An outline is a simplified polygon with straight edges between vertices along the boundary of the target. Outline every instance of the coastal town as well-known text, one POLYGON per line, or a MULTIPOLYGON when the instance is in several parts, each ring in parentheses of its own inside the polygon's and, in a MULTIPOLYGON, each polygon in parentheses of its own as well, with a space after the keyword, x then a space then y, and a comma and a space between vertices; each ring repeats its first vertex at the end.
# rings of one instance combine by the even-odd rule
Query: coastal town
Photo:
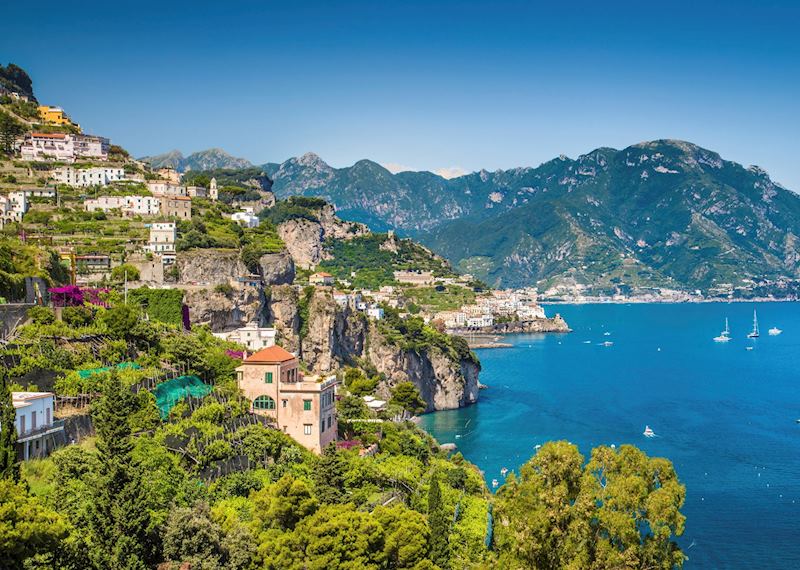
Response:
MULTIPOLYGON (((368 419, 406 417, 407 413, 474 402, 477 398, 477 373, 459 401, 441 404, 425 385, 434 380, 389 369, 368 382, 372 389, 351 389, 346 377, 366 373, 348 365, 353 359, 325 359, 325 364, 299 360, 308 349, 295 319, 281 319, 275 299, 278 290, 292 298, 327 299, 335 312, 362 328, 361 322, 372 323, 360 334, 377 334, 377 330, 404 330, 414 322, 444 339, 465 337, 469 346, 489 346, 474 342, 476 335, 501 334, 510 323, 519 326, 512 331, 568 332, 562 319, 548 319, 534 289, 495 290, 477 282, 472 276, 455 274, 428 251, 388 232, 380 249, 397 252, 410 246, 426 263, 393 268, 376 287, 358 286, 358 269, 336 275, 324 270, 331 254, 313 256, 287 238, 286 221, 276 227, 283 240, 274 251, 262 247, 256 263, 243 263, 236 252, 221 247, 204 249, 187 243, 196 230, 216 223, 245 243, 264 238, 271 211, 281 206, 268 189, 221 186, 214 175, 188 178, 171 167, 151 168, 147 162, 134 159, 104 136, 86 135, 61 107, 39 105, 25 95, 3 88, 3 112, 20 123, 19 132, 9 147, 10 161, 0 163, 0 229, 24 246, 53 252, 58 264, 47 274, 20 276, 20 287, 3 292, 3 340, 12 381, 24 389, 12 392, 19 459, 43 458, 66 444, 79 444, 92 430, 75 429, 73 424, 88 413, 88 406, 99 394, 64 388, 57 372, 24 366, 19 343, 37 321, 67 326, 76 310, 97 316, 115 308, 108 295, 143 300, 143 317, 179 325, 186 332, 203 325, 239 365, 235 369, 236 386, 251 415, 261 417, 315 454, 341 439, 336 402, 345 397, 358 397, 368 419), (433 398, 406 410, 393 403, 399 385, 433 398), (170 319, 160 308, 170 302, 170 319), (52 386, 54 391, 38 391, 39 386, 52 386), (52 283, 55 273, 62 275, 60 283, 52 283)), ((207 392, 190 361, 161 379, 150 371, 145 379, 133 352, 120 362, 101 357, 59 373, 97 382, 110 372, 122 368, 150 386, 163 416, 180 403, 180 389, 191 401, 195 387, 207 392), (158 389, 172 382, 170 390, 158 389)), ((334 218, 326 232, 367 231, 334 218)), ((375 445, 364 445, 361 453, 374 451, 375 445)))

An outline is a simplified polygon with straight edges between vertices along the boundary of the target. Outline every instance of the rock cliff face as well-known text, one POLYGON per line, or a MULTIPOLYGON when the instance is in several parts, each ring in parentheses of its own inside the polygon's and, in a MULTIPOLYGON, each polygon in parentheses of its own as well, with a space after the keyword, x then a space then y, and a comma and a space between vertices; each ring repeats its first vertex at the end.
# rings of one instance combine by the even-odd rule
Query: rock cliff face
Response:
POLYGON ((401 349, 387 342, 373 324, 370 328, 369 345, 365 357, 386 377, 386 381, 379 386, 379 393, 386 398, 390 397, 390 388, 403 381, 411 381, 416 385, 427 404, 426 412, 464 407, 478 401, 480 366, 466 360, 456 362, 437 348, 431 348, 421 353, 401 349))
POLYGON ((286 245, 287 249, 298 266, 307 269, 312 268, 325 258, 324 243, 326 239, 348 239, 368 233, 368 228, 362 224, 343 221, 336 216, 335 209, 328 205, 318 210, 318 221, 301 218, 292 219, 281 223, 278 227, 278 235, 286 245))
POLYGON ((278 285, 289 284, 293 282, 295 274, 295 265, 292 257, 288 251, 272 254, 265 254, 259 259, 260 273, 265 285, 278 285))
POLYGON ((250 273, 242 261, 238 250, 212 249, 198 249, 194 250, 178 252, 176 258, 180 284, 216 285, 229 283, 239 277, 250 273))
POLYGON ((196 324, 208 324, 214 332, 228 331, 242 326, 252 321, 265 322, 263 295, 261 291, 254 287, 237 288, 228 294, 219 292, 207 287, 186 290, 184 302, 189 306, 191 321, 196 324))
POLYGON ((272 287, 269 302, 269 319, 279 331, 285 348, 295 352, 299 351, 303 360, 314 373, 330 372, 344 365, 353 364, 360 359, 368 360, 385 379, 379 387, 379 394, 388 398, 392 387, 402 381, 411 381, 418 387, 428 406, 426 411, 450 409, 466 406, 477 401, 479 365, 467 360, 457 361, 435 347, 419 353, 402 349, 387 342, 374 322, 369 322, 363 314, 335 304, 330 290, 317 288, 308 300, 301 300, 305 293, 289 286, 272 287), (300 305, 307 303, 307 326, 302 326, 300 305), (305 334, 300 342, 301 328, 305 334))
POLYGON ((278 333, 278 339, 284 348, 291 352, 296 353, 300 352, 300 339, 299 292, 297 288, 289 285, 272 286, 267 296, 266 314, 269 322, 275 327, 278 333))

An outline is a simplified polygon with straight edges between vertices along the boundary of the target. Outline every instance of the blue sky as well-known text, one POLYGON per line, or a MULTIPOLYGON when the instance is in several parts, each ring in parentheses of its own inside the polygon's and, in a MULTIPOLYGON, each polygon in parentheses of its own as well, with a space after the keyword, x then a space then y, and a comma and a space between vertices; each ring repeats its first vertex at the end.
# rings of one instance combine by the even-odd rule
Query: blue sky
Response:
POLYGON ((170 2, 38 2, 35 10, 21 2, 4 3, 0 61, 21 64, 32 76, 41 102, 61 105, 89 131, 109 136, 138 156, 178 148, 186 153, 216 146, 255 162, 278 161, 314 150, 333 166, 346 166, 361 158, 431 170, 453 167, 469 170, 535 166, 559 154, 576 156, 600 146, 622 147, 654 138, 681 138, 719 152, 726 158, 766 168, 776 180, 800 192, 800 49, 796 40, 800 1, 560 2, 378 2, 170 2))

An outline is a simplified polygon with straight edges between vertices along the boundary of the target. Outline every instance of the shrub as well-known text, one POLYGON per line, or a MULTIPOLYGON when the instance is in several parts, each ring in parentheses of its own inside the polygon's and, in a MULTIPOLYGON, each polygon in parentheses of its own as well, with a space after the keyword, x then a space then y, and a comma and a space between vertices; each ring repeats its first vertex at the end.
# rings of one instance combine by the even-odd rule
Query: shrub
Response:
POLYGON ((31 308, 27 311, 27 315, 35 324, 44 325, 52 324, 55 320, 55 315, 52 309, 40 306, 36 306, 31 308))

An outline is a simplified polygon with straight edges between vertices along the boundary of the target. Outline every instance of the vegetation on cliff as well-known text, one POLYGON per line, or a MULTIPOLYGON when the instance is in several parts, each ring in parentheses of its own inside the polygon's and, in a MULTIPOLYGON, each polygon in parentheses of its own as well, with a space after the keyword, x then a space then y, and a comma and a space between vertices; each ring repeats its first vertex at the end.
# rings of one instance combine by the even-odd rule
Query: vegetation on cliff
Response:
POLYGON ((354 287, 377 289, 381 286, 395 284, 394 271, 402 270, 431 271, 435 276, 442 277, 455 275, 447 263, 417 243, 406 239, 397 239, 386 234, 373 233, 347 240, 332 240, 326 244, 326 248, 332 258, 322 261, 319 267, 340 279, 351 281, 354 287))

